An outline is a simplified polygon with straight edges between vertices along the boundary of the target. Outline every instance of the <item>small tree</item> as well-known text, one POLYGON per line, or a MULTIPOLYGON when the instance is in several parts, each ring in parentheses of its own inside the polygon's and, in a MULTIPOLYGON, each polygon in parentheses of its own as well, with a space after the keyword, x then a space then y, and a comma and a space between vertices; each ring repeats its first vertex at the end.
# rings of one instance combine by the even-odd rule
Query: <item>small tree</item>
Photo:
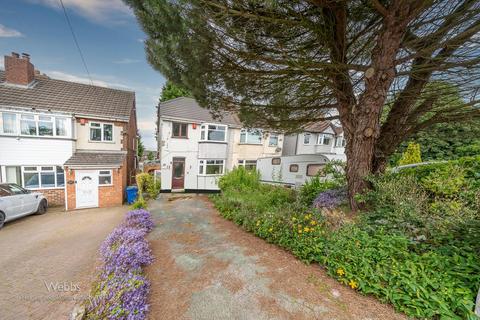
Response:
POLYGON ((186 89, 177 85, 170 81, 167 81, 163 87, 162 86, 162 90, 160 100, 161 102, 173 99, 179 97, 189 97, 191 96, 190 92, 186 89))
POLYGON ((154 160, 155 157, 154 152, 150 151, 149 151, 147 155, 147 159, 151 161, 154 160))
POLYGON ((404 165, 418 163, 422 162, 421 155, 420 145, 417 143, 410 142, 406 150, 403 154, 401 159, 400 159, 398 164, 400 165, 404 165))
POLYGON ((145 150, 145 148, 141 139, 141 137, 142 136, 138 135, 137 142, 137 156, 140 158, 142 158, 145 150))

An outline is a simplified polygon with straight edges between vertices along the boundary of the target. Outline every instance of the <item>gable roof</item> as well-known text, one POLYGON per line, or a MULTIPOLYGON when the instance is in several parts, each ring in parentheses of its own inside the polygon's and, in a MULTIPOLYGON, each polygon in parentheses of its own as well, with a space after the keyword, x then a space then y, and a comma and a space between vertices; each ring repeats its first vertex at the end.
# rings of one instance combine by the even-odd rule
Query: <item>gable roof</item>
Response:
POLYGON ((202 122, 209 122, 227 124, 237 126, 241 126, 241 123, 236 115, 228 112, 221 113, 222 119, 214 119, 209 110, 200 106, 195 99, 187 97, 180 97, 159 103, 159 113, 160 117, 167 117, 176 118, 184 120, 192 120, 202 122))
POLYGON ((334 132, 337 135, 342 133, 343 131, 343 127, 334 125, 331 121, 321 121, 319 122, 313 123, 304 127, 305 131, 315 133, 321 133, 323 132, 330 127, 334 132))
POLYGON ((127 91, 85 84, 53 79, 43 75, 36 75, 34 84, 28 87, 11 85, 5 83, 5 72, 0 69, 0 105, 10 107, 18 107, 42 109, 69 113, 87 116, 111 118, 119 120, 128 121, 133 107, 135 103, 135 93, 131 91, 127 91))

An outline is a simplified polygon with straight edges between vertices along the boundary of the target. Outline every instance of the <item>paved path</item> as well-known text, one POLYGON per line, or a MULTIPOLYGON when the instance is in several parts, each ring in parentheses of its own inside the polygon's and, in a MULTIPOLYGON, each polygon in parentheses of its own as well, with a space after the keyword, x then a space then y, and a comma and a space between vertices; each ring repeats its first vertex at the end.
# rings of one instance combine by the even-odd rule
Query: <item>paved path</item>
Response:
POLYGON ((4 320, 51 319, 59 320, 68 318, 76 299, 80 299, 89 294, 91 281, 95 278, 99 246, 105 238, 122 220, 127 210, 126 206, 117 208, 81 210, 67 213, 59 211, 49 211, 46 215, 25 217, 5 224, 4 228, 0 230, 0 319, 4 320))
POLYGON ((393 311, 391 307, 381 304, 372 298, 365 297, 333 280, 317 265, 305 265, 286 252, 242 230, 232 223, 221 218, 204 196, 168 195, 162 194, 160 199, 152 203, 150 208, 158 225, 149 236, 156 260, 154 264, 147 268, 147 274, 152 282, 151 305, 150 319, 190 319, 199 320, 250 319, 254 320, 273 319, 352 319, 358 320, 377 319, 405 319, 393 311))

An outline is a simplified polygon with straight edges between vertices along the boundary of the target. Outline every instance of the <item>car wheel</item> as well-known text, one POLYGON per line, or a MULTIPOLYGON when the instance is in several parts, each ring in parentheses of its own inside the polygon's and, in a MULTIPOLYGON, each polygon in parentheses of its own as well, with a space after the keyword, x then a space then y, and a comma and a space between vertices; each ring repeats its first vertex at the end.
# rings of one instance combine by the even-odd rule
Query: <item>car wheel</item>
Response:
POLYGON ((6 217, 4 213, 2 212, 0 212, 0 229, 3 227, 5 220, 6 217))
POLYGON ((44 198, 40 203, 38 209, 36 213, 41 215, 42 214, 46 213, 47 211, 47 202, 44 198))

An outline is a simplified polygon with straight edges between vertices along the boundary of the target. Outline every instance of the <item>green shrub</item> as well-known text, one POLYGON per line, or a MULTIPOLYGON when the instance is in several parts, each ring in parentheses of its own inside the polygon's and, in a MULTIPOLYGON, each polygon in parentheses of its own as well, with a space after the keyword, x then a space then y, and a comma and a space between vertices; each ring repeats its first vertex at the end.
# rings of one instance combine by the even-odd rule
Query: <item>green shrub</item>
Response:
POLYGON ((258 171, 246 169, 242 166, 235 168, 231 171, 221 177, 218 184, 221 190, 234 189, 257 189, 260 185, 260 175, 258 171))
POLYGON ((138 196, 139 198, 143 198, 143 192, 147 192, 150 198, 155 199, 160 191, 161 187, 160 180, 155 181, 153 175, 146 173, 141 173, 136 175, 136 179, 138 190, 138 196))
POLYGON ((147 204, 146 200, 142 197, 141 199, 140 197, 131 205, 132 209, 145 209, 147 208, 147 204))
POLYGON ((459 193, 466 183, 465 178, 465 174, 463 168, 455 164, 448 163, 444 165, 439 166, 434 169, 425 177, 421 179, 421 183, 425 189, 433 193, 434 195, 451 197, 459 193))
POLYGON ((345 168, 345 164, 341 162, 335 161, 327 164, 323 170, 316 176, 307 181, 300 189, 299 196, 299 200, 303 205, 307 206, 311 206, 314 200, 318 195, 320 193, 330 189, 337 189, 346 186, 346 178, 344 172, 345 168))
POLYGON ((422 162, 421 157, 420 145, 416 143, 410 142, 407 148, 403 154, 401 159, 399 160, 398 164, 401 165, 413 164, 422 162))

